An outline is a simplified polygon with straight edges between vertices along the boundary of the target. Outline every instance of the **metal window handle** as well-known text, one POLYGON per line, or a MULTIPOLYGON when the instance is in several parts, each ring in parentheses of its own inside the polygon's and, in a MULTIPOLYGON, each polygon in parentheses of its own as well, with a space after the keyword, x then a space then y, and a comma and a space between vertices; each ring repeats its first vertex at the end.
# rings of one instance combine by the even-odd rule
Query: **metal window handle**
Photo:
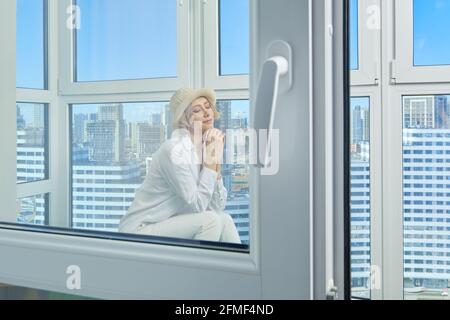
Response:
POLYGON ((290 47, 286 42, 280 41, 276 41, 269 47, 269 57, 263 64, 260 80, 257 93, 253 123, 254 128, 259 135, 265 129, 267 132, 267 139, 259 146, 265 148, 259 152, 264 156, 258 158, 256 166, 262 168, 266 167, 270 165, 270 155, 273 126, 276 113, 278 97, 279 93, 284 93, 288 91, 292 84, 291 59, 292 56, 290 47), (271 53, 275 53, 275 55, 270 55, 271 53))

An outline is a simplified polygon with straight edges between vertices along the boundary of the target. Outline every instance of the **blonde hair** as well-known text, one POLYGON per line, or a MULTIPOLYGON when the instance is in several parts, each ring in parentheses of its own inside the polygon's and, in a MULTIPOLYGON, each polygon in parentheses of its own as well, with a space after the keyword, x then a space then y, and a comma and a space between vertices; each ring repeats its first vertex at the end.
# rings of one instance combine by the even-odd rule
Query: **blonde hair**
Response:
MULTIPOLYGON (((181 128, 188 129, 188 130, 192 128, 192 123, 190 123, 190 119, 192 114, 192 102, 185 111, 183 115, 180 120, 176 123, 174 123, 174 129, 183 129, 181 128)), ((214 114, 214 120, 218 120, 219 119, 221 115, 218 111, 216 105, 211 102, 208 98, 204 97, 198 97, 201 98, 205 98, 209 102, 214 114)))

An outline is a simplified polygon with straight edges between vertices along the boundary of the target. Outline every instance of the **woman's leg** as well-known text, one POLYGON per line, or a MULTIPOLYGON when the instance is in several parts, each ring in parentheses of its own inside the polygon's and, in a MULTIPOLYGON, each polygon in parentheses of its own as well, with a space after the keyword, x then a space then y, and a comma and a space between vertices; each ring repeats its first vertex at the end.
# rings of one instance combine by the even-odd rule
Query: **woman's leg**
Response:
POLYGON ((224 212, 219 212, 218 214, 221 219, 223 227, 220 239, 219 241, 221 242, 228 243, 234 243, 241 244, 241 240, 235 224, 231 216, 228 214, 224 212))
POLYGON ((183 214, 177 215, 163 221, 157 223, 145 225, 136 231, 137 234, 150 235, 164 237, 168 237, 186 239, 191 239, 207 241, 212 241, 219 242, 223 227, 221 218, 214 212, 209 211, 203 213, 183 214))

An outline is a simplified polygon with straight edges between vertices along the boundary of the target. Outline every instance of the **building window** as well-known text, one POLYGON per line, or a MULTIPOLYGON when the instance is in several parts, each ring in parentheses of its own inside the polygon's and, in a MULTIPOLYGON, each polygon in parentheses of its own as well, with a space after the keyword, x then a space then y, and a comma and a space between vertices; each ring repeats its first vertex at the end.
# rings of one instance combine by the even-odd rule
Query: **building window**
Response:
POLYGON ((236 75, 248 75, 249 71, 249 23, 249 1, 243 0, 219 0, 220 46, 220 70, 219 75, 223 76, 236 75))
POLYGON ((159 78, 172 78, 178 76, 177 41, 177 1, 143 0, 77 0, 76 4, 81 8, 80 29, 75 29, 74 46, 75 53, 74 80, 78 82, 159 78))

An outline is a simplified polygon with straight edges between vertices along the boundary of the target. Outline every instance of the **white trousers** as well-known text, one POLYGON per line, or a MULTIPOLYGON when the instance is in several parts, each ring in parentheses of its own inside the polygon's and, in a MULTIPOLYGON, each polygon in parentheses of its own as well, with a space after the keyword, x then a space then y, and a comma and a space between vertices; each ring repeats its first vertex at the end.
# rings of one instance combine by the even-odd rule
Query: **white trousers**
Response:
POLYGON ((149 224, 143 224, 138 227, 135 233, 143 235, 150 235, 162 237, 167 237, 208 241, 230 243, 236 243, 241 244, 240 238, 233 220, 229 214, 222 212, 207 211, 202 213, 184 214, 177 215, 161 222, 149 224))

